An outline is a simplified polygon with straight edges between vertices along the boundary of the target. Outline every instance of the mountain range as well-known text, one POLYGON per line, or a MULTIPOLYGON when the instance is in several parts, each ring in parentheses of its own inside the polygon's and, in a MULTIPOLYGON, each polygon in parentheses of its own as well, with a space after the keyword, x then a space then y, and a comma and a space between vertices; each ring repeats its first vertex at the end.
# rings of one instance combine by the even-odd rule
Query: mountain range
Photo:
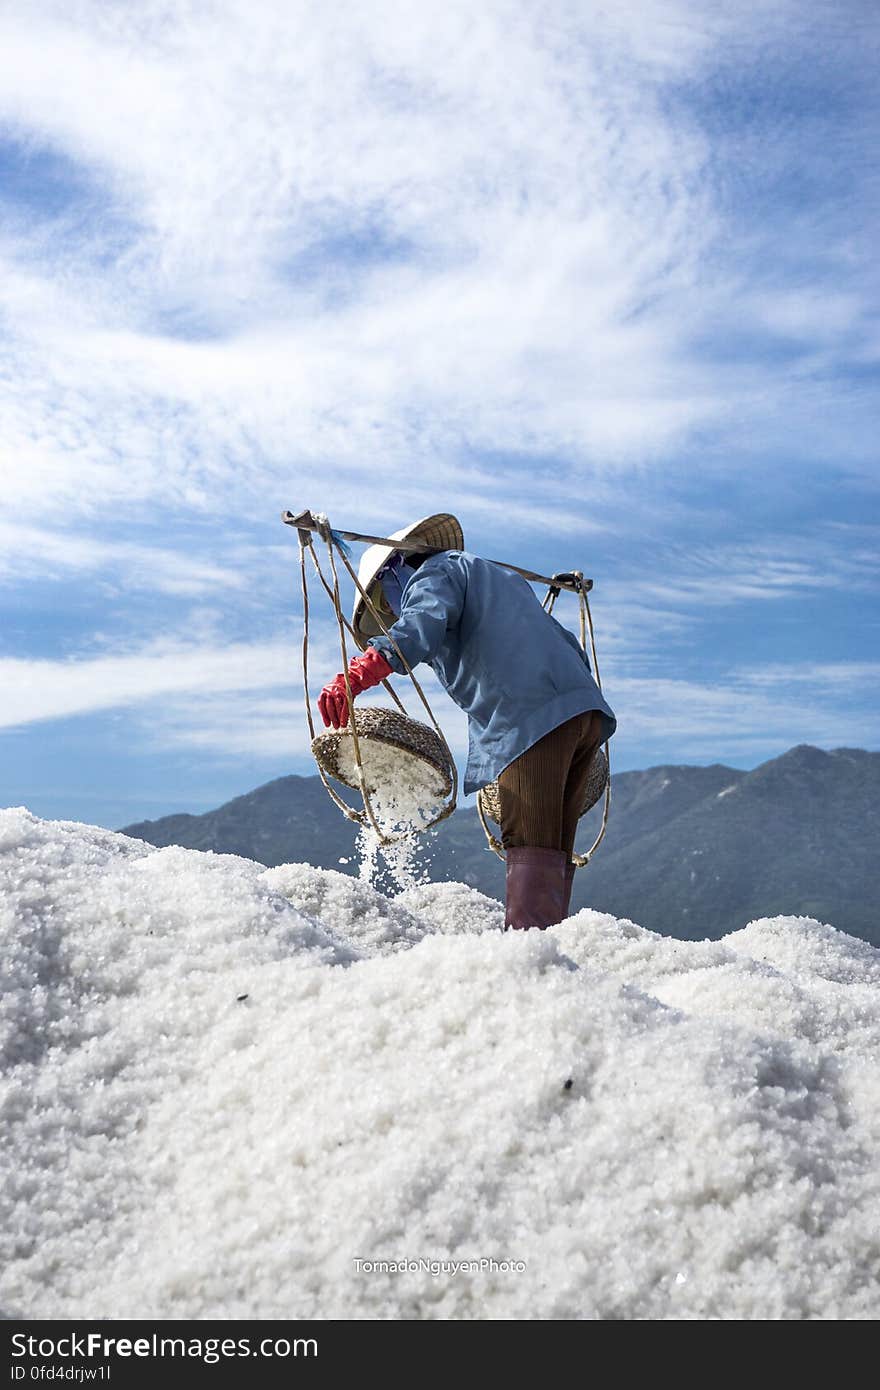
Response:
MULTIPOLYGON (((590 864, 576 875, 572 909, 588 906, 630 919, 651 930, 683 939, 717 938, 761 916, 809 915, 880 946, 877 871, 880 861, 876 815, 880 785, 880 754, 846 747, 828 751, 801 744, 748 772, 725 766, 673 765, 613 774, 611 812, 606 836, 590 864)), ((127 826, 123 832, 158 846, 173 844, 251 858, 270 866, 296 861, 355 874, 358 869, 357 828, 334 807, 318 778, 290 775, 271 782, 202 815, 179 814, 127 826)), ((423 864, 429 879, 462 881, 494 897, 504 898, 504 865, 487 847, 474 807, 461 808, 424 838, 423 864)), ((588 848, 597 833, 601 811, 598 806, 582 821, 577 848, 588 848)))

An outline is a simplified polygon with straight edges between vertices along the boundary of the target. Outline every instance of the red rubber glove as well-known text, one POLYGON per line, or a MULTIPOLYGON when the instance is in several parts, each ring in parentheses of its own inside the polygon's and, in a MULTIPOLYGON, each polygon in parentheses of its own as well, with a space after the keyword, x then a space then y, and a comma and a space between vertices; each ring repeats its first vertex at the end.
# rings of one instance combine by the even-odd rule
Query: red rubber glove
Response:
MULTIPOLYGON (((376 685, 392 673, 393 669, 378 649, 368 646, 364 655, 351 660, 349 664, 349 682, 353 698, 363 691, 376 685)), ((325 726, 337 728, 348 726, 349 710, 344 674, 340 672, 331 682, 324 686, 318 700, 318 707, 325 726)))

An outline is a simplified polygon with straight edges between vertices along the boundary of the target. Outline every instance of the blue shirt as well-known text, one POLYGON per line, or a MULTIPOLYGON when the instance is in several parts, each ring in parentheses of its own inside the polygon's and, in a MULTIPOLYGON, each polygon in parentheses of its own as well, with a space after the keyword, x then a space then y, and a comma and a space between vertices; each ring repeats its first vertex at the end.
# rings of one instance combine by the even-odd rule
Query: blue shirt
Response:
MULTIPOLYGON (((448 550, 427 558, 410 576, 403 590, 400 614, 390 631, 412 668, 427 661, 452 699, 468 714, 469 750, 463 785, 466 795, 491 782, 512 761, 554 728, 581 713, 597 708, 604 715, 602 742, 615 732, 617 721, 592 675, 588 659, 573 634, 545 612, 528 581, 515 573, 467 552, 448 550)), ((381 651, 396 672, 406 671, 387 636, 370 637, 369 644, 381 651)))

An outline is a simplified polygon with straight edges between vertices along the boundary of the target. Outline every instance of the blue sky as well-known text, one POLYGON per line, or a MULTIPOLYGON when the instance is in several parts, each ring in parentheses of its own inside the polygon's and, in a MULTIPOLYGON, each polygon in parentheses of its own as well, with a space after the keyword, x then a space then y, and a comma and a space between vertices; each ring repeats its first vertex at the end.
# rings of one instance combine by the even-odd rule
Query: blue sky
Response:
MULTIPOLYGON (((671 762, 753 766, 800 742, 878 748, 878 569, 876 167, 880 22, 873 4, 736 0, 728 6, 648 0, 617 5, 503 3, 343 7, 266 0, 126 5, 19 0, 0 15, 0 685, 0 802, 111 826, 179 810, 201 811, 286 771, 313 771, 301 702, 295 537, 278 520, 282 508, 325 510, 337 526, 381 532, 440 509, 458 513, 470 549, 544 571, 579 567, 591 575, 601 677, 620 724, 611 750, 617 770, 671 762)), ((313 672, 327 678, 339 667, 334 631, 325 613, 316 620, 313 672)), ((436 708, 459 752, 466 736, 461 714, 438 691, 436 708)))

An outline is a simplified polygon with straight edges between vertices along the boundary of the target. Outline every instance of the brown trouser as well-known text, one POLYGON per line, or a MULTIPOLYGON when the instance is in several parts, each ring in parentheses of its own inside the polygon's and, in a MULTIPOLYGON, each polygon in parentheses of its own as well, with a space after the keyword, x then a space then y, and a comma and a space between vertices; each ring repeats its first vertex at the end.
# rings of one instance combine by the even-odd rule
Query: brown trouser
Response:
POLYGON ((562 850, 571 856, 581 810, 583 806, 590 763, 601 741, 602 715, 597 709, 573 717, 547 734, 504 769, 498 776, 503 847, 528 846, 562 850))

